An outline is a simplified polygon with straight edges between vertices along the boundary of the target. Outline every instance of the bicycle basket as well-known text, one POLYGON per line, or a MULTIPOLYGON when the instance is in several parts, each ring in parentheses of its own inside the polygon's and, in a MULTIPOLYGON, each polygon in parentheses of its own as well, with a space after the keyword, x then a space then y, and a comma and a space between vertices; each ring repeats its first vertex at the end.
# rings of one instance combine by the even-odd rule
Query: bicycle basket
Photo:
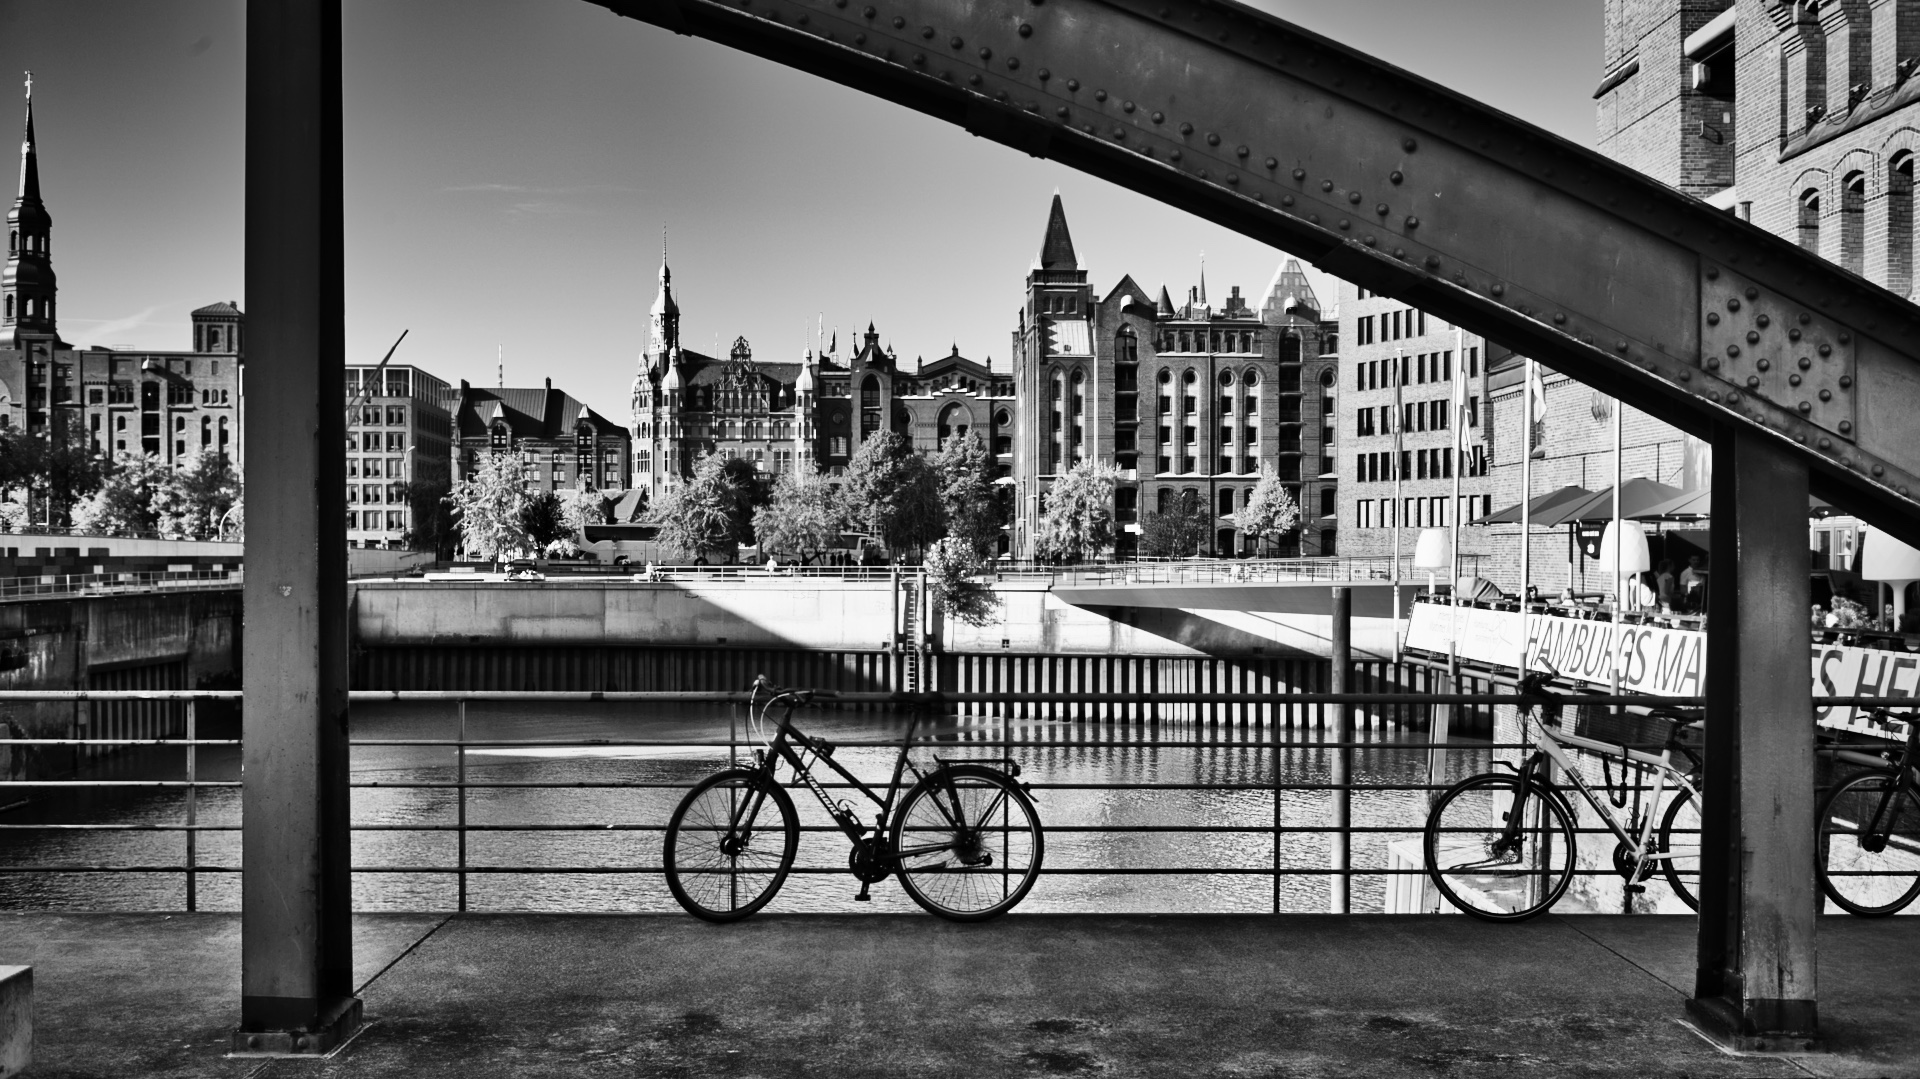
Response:
POLYGON ((1628 746, 1645 751, 1657 751, 1664 747, 1682 721, 1671 715, 1619 709, 1610 706, 1582 704, 1575 707, 1576 717, 1573 733, 1581 737, 1614 745, 1628 746))

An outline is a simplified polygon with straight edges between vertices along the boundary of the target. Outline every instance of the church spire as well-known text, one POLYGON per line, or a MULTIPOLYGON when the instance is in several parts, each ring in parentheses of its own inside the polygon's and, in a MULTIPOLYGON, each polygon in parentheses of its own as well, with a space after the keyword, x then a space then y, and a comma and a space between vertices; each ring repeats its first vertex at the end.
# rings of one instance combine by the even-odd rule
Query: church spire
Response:
POLYGON ((666 229, 662 229, 662 260, 658 276, 659 286, 656 298, 650 309, 649 340, 643 358, 643 374, 661 376, 672 361, 672 354, 678 352, 680 312, 672 290, 671 275, 667 259, 666 229))
POLYGON ((56 279, 50 263, 51 219, 42 201, 37 158, 37 145, 32 110, 32 77, 29 71, 26 80, 26 113, 17 196, 6 216, 7 244, 4 269, 0 271, 0 343, 21 348, 21 338, 35 336, 51 338, 59 345, 55 320, 56 279))
POLYGON ((1040 257, 1040 268, 1044 270, 1076 271, 1079 266, 1067 226, 1061 197, 1056 190, 1053 198, 1040 257))

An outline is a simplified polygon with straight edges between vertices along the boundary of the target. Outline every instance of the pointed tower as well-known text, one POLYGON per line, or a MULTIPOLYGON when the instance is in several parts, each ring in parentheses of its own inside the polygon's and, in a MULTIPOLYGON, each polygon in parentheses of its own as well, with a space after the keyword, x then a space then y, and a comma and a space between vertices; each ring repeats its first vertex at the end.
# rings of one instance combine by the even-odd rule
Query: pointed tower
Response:
POLYGON ((52 348, 66 347, 58 338, 56 323, 56 281, 50 258, 51 218, 41 199, 36 140, 31 100, 32 82, 30 73, 27 79, 25 131, 22 145, 18 194, 7 215, 7 249, 4 270, 0 270, 0 344, 25 349, 32 340, 44 341, 52 348))
POLYGON ((661 265, 658 274, 658 291, 649 312, 649 338, 640 358, 632 392, 630 429, 637 449, 633 486, 646 490, 650 499, 660 496, 674 457, 670 452, 680 379, 675 369, 680 359, 680 312, 672 291, 671 274, 667 259, 666 238, 663 229, 661 265))
POLYGON ((1048 271, 1076 271, 1080 268, 1073 247, 1064 213, 1061 197, 1056 190, 1053 197, 1047 227, 1040 253, 1039 268, 1048 271))
POLYGON ((1093 452, 1081 425, 1096 418, 1090 413, 1072 413, 1072 398, 1100 376, 1093 352, 1093 295, 1072 244, 1061 197, 1054 192, 1039 256, 1026 279, 1026 295, 1014 344, 1015 394, 1022 403, 1014 429, 1015 528, 1013 545, 1016 557, 1031 557, 1034 525, 1038 521, 1042 493, 1055 475, 1070 467, 1077 452, 1093 452))

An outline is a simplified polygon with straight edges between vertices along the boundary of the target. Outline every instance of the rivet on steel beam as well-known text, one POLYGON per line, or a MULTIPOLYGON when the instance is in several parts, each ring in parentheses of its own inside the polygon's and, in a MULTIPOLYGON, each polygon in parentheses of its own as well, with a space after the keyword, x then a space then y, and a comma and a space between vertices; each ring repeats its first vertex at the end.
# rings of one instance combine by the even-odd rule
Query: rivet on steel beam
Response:
POLYGON ((1188 122, 1182 122, 1179 126, 1179 131, 1183 136, 1187 135, 1191 135, 1194 129, 1192 124, 1188 122))
POLYGON ((1388 205, 1384 202, 1376 205, 1375 212, 1379 215, 1384 217, 1388 214, 1390 209, 1388 205))
POLYGON ((1338 227, 1342 230, 1346 230, 1350 229, 1350 220, 1343 218, 1338 221, 1338 227))
POLYGON ((1566 321, 1566 315, 1562 312, 1556 312, 1552 319, 1556 325, 1564 325, 1566 321))
POLYGON ((1801 444, 1805 444, 1807 440, 1807 435, 1804 432, 1795 434, 1795 441, 1801 444))
POLYGON ((1250 156, 1250 149, 1245 145, 1240 145, 1236 147, 1236 156, 1243 159, 1250 156))
POLYGON ((1833 395, 1831 391, 1826 389, 1821 389, 1818 394, 1819 399, 1823 402, 1831 401, 1833 395))
POLYGON ((1754 344, 1758 343, 1760 336, 1757 331, 1751 330, 1746 333, 1746 339, 1749 344, 1754 344))
POLYGON ((1734 344, 1729 344, 1726 350, 1728 356, 1737 358, 1741 351, 1738 345, 1734 344))
POLYGON ((895 29, 900 29, 904 27, 905 23, 905 18, 897 16, 890 21, 895 29))
POLYGON ((1376 238, 1373 234, 1367 234, 1363 236, 1363 242, 1369 246, 1376 246, 1377 243, 1376 238))
POLYGON ((1080 88, 1079 80, 1070 78, 1067 82, 1066 87, 1071 92, 1077 92, 1080 88))
POLYGON ((1065 106, 1061 106, 1056 109, 1057 115, 1064 120, 1070 116, 1070 109, 1065 106))
POLYGON ((1756 324, 1762 328, 1767 328, 1770 324, 1770 318, 1766 313, 1762 313, 1756 316, 1756 324))
POLYGON ((1030 37, 1033 32, 1033 27, 1028 23, 1022 22, 1018 28, 1018 32, 1021 37, 1030 37))
POLYGON ((1730 311, 1737 311, 1741 309, 1741 304, 1739 298, 1729 298, 1726 305, 1730 311))
POLYGON ((1832 348, 1829 344, 1822 343, 1817 350, 1822 357, 1826 357, 1831 356, 1832 348))
POLYGON ((1294 180, 1301 181, 1305 179, 1306 173, 1304 169, 1297 168, 1292 170, 1291 174, 1294 180))
POLYGON ((1083 132, 1090 135, 1095 134, 1095 129, 1093 125, 1089 124, 1087 125, 1083 125, 1083 132))
POLYGON ((834 0, 836 8, 844 9, 847 6, 848 0, 834 0))
POLYGON ((1790 385, 1796 387, 1802 384, 1803 378, 1797 373, 1791 373, 1788 380, 1790 385))
POLYGON ((1798 321, 1803 325, 1810 323, 1810 314, 1802 311, 1798 316, 1798 321))
POLYGON ((1123 101, 1122 105, 1123 111, 1129 114, 1133 113, 1136 109, 1135 103, 1129 100, 1127 101, 1123 101))
POLYGON ((1747 380, 1747 385, 1750 387, 1757 388, 1761 382, 1757 375, 1750 375, 1747 380))
POLYGON ((1618 339, 1615 345, 1616 351, 1623 353, 1628 352, 1629 344, 1625 339, 1618 339))
POLYGON ((1845 345, 1850 343, 1851 339, 1850 334, 1844 331, 1843 331, 1838 334, 1838 340, 1840 344, 1845 345))
POLYGON ((1264 162, 1265 167, 1269 170, 1276 169, 1278 164, 1277 159, 1271 157, 1267 157, 1264 162))
POLYGON ((1758 295, 1758 291, 1756 287, 1749 286, 1743 291, 1747 299, 1752 300, 1757 299, 1758 295))
POLYGON ((1332 180, 1323 180, 1320 186, 1323 192, 1331 192, 1334 186, 1332 180))
POLYGON ((1757 369, 1763 372, 1770 370, 1770 362, 1767 358, 1762 358, 1757 361, 1757 369))
POLYGON ((1197 177, 1203 180, 1208 179, 1208 174, 1205 169, 1197 170, 1197 177))
POLYGON ((1291 207, 1294 203, 1294 199, 1292 195, 1288 194, 1281 197, 1281 204, 1286 207, 1291 207))
POLYGON ((921 36, 926 39, 931 39, 936 35, 936 30, 931 26, 924 26, 921 31, 921 36))
POLYGON ((1739 394, 1735 391, 1729 391, 1726 395, 1725 402, 1729 407, 1739 404, 1741 400, 1739 394))
MULTIPOLYGON (((1716 280, 1719 275, 1719 268, 1710 266, 1705 271, 1705 276, 1710 280, 1716 280)), ((1616 200, 1609 200, 1611 205, 1616 200)))
POLYGON ((865 33, 856 33, 853 39, 856 46, 864 46, 867 40, 865 33))
POLYGON ((1705 361, 1707 367, 1711 370, 1717 370, 1720 366, 1721 362, 1718 357, 1708 356, 1705 361))
POLYGON ((992 49, 985 47, 978 49, 978 54, 981 60, 986 61, 992 59, 992 49))
POLYGON ((1810 414, 1812 406, 1810 402, 1803 400, 1797 406, 1799 411, 1803 414, 1810 414))
POLYGON ((1175 148, 1170 153, 1170 160, 1177 162, 1181 160, 1183 155, 1181 149, 1175 148))
POLYGON ((1504 296, 1504 285, 1500 283, 1494 283, 1491 287, 1491 293, 1495 296, 1504 296))
POLYGON ((1884 475, 1885 469, 1883 465, 1876 463, 1871 468, 1871 472, 1874 477, 1878 478, 1884 475))
POLYGON ((982 84, 982 78, 977 72, 968 76, 968 83, 973 86, 978 86, 982 84))
POLYGON ((956 50, 962 48, 964 44, 963 40, 960 36, 956 35, 949 38, 949 43, 950 47, 956 50))
POLYGON ((1720 315, 1716 312, 1708 312, 1706 316, 1706 322, 1711 326, 1718 325, 1720 321, 1720 315))
POLYGON ((1362 197, 1359 192, 1350 192, 1348 196, 1350 204, 1358 205, 1360 202, 1362 197))
POLYGON ((1846 389, 1851 387, 1853 380, 1850 375, 1842 375, 1839 380, 1839 384, 1842 389, 1846 389))
POLYGON ((1720 394, 1716 391, 1709 391, 1708 396, 1711 400, 1717 403, 1720 401, 1720 394))
POLYGON ((1440 258, 1436 255, 1429 254, 1424 260, 1429 269, 1438 269, 1441 263, 1440 258))
POLYGON ((809 15, 803 12, 795 18, 796 25, 803 26, 809 25, 809 15))
POLYGON ((1396 170, 1389 174, 1390 183, 1397 185, 1401 184, 1404 179, 1404 175, 1400 171, 1396 170))
POLYGON ((916 52, 912 58, 912 62, 917 66, 923 66, 926 62, 926 58, 925 54, 916 52))
POLYGON ((1006 61, 1006 65, 1009 70, 1016 70, 1020 67, 1020 62, 1017 57, 1008 57, 1006 61))
POLYGON ((1691 381, 1691 371, 1684 369, 1679 372, 1679 376, 1682 381, 1691 381))
POLYGON ((1420 224, 1420 219, 1416 216, 1408 216, 1405 220, 1405 226, 1408 228, 1417 228, 1420 224))
POLYGON ((1239 177, 1237 173, 1231 171, 1226 174, 1226 182, 1231 185, 1239 183, 1239 177))
POLYGON ((1321 222, 1317 214, 1309 214, 1308 219, 1310 223, 1317 225, 1321 222))
POLYGON ((1049 69, 1041 68, 1036 73, 1038 79, 1043 82, 1049 80, 1051 76, 1049 69))
POLYGON ((1206 140, 1210 146, 1218 146, 1221 140, 1217 133, 1208 133, 1206 140))
POLYGON ((1831 450, 1832 446, 1832 442, 1830 438, 1823 437, 1818 440, 1818 448, 1822 450, 1831 450))
POLYGON ((1095 92, 1095 99, 1099 102, 1105 102, 1108 98, 1107 92, 1103 89, 1097 89, 1095 92))
POLYGON ((1113 137, 1117 140, 1124 140, 1125 136, 1125 129, 1121 127, 1115 127, 1113 130, 1113 137))

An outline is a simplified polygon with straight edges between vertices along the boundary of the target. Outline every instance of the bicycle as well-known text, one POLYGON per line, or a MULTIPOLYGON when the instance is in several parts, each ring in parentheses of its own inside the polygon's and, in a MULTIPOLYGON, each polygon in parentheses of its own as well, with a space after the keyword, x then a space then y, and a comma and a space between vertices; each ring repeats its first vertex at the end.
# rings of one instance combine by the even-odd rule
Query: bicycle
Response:
POLYGON ((1530 756, 1513 774, 1483 773, 1460 781, 1436 799, 1425 826, 1424 851, 1428 875, 1441 894, 1462 912, 1488 921, 1519 922, 1549 910, 1564 894, 1576 873, 1577 840, 1574 809, 1563 788, 1552 779, 1547 765, 1557 765, 1617 839, 1612 859, 1629 895, 1643 893, 1656 868, 1686 906, 1698 910, 1700 757, 1678 739, 1683 730, 1698 724, 1668 712, 1662 717, 1676 720, 1660 755, 1555 729, 1563 696, 1545 691, 1556 671, 1525 674, 1516 688, 1524 718, 1531 720, 1537 705, 1542 711, 1530 756), (1624 823, 1601 801, 1566 754, 1568 746, 1600 756, 1609 804, 1626 809, 1626 791, 1615 796, 1610 764, 1619 762, 1623 788, 1633 766, 1652 772, 1652 797, 1642 814, 1641 783, 1632 783, 1633 809, 1624 823), (1685 771, 1673 764, 1676 751, 1687 760, 1685 771), (1656 834, 1652 828, 1664 800, 1665 811, 1656 834))
POLYGON ((794 863, 800 831, 794 803, 775 773, 783 760, 814 795, 852 845, 848 867, 861 886, 855 901, 870 901, 869 887, 895 875, 908 895, 928 912, 955 921, 983 921, 1007 912, 1027 895, 1040 872, 1045 848, 1042 828, 1015 761, 951 761, 935 756, 936 767, 923 772, 908 756, 920 717, 910 719, 884 798, 832 758, 836 747, 826 739, 807 735, 792 724, 793 710, 836 697, 832 692, 775 688, 762 675, 754 681, 748 704, 754 739, 765 744, 754 750, 752 767, 730 767, 699 782, 687 793, 670 818, 662 848, 667 881, 674 898, 692 915, 715 923, 741 920, 764 908, 779 891, 794 863), (836 803, 812 773, 819 763, 828 767, 878 807, 871 832, 845 798, 836 803), (915 780, 894 809, 904 775, 910 771, 915 780), (768 718, 777 704, 785 707, 767 735, 768 718), (757 718, 752 711, 766 693, 757 718))
POLYGON ((1920 725, 1910 715, 1898 718, 1882 707, 1872 713, 1881 722, 1905 724, 1908 733, 1903 748, 1870 754, 1844 749, 1836 751, 1836 759, 1868 768, 1833 787, 1822 803, 1817 816, 1819 824, 1817 874, 1823 892, 1842 908, 1857 916, 1878 917, 1895 914, 1909 905, 1920 891, 1920 725))

